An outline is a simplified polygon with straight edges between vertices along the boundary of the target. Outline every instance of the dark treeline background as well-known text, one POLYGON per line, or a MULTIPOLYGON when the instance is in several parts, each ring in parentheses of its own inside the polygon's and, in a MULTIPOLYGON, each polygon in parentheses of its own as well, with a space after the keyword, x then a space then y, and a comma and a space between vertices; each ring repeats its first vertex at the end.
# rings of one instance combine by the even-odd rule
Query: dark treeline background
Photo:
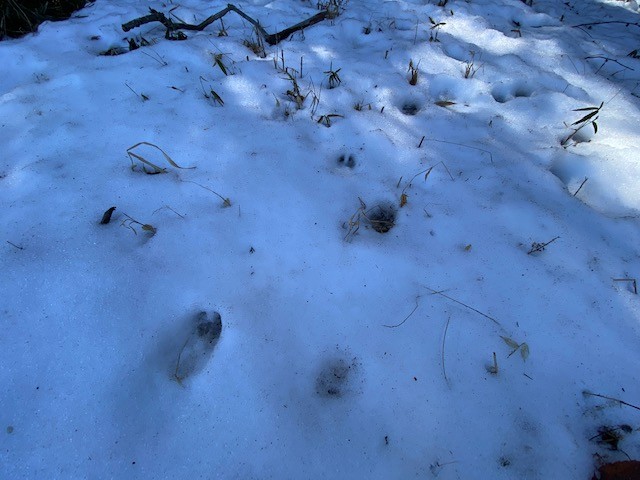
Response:
POLYGON ((46 20, 51 20, 53 21, 67 19, 74 11, 84 7, 89 1, 83 0, 0 0, 0 40, 9 37, 16 38, 27 33, 32 32, 37 30, 39 24, 46 20))

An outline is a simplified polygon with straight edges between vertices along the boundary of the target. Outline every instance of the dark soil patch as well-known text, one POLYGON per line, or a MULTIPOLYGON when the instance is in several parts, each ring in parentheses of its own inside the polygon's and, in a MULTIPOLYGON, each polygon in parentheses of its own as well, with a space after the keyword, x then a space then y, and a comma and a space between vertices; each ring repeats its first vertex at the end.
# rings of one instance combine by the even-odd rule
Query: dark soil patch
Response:
POLYGON ((374 230, 379 233, 386 233, 395 226, 396 214, 395 208, 391 205, 380 204, 367 211, 366 217, 374 230))
POLYGON ((340 357, 328 359, 324 364, 316 380, 316 392, 320 397, 329 398, 340 398, 353 390, 353 384, 356 376, 357 378, 358 363, 356 359, 351 359, 340 357))

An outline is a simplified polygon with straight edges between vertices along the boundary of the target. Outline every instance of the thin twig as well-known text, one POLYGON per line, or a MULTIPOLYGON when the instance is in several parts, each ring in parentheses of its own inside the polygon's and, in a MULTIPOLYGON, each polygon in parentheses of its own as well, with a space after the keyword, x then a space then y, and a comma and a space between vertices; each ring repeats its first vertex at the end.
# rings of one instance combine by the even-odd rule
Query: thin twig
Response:
POLYGON ((140 95, 130 86, 125 82, 125 86, 131 90, 134 94, 135 95, 139 97, 140 95))
POLYGON ((627 69, 633 71, 634 69, 625 65, 614 59, 607 57, 599 55, 596 56, 589 56, 585 57, 585 60, 592 59, 599 59, 604 61, 603 66, 602 64, 598 70, 598 71, 608 62, 610 61, 619 65, 625 69, 627 69))
POLYGON ((395 325, 382 325, 383 327, 390 328, 396 328, 404 324, 413 314, 417 309, 419 305, 418 301, 420 297, 421 296, 417 296, 416 299, 416 304, 412 311, 411 311, 409 315, 406 316, 404 320, 399 323, 395 325))
POLYGON ((585 177, 585 178, 582 182, 579 187, 573 195, 575 197, 582 188, 587 181, 588 179, 588 177, 585 177))
POLYGON ((623 405, 624 405, 628 406, 637 410, 640 410, 640 407, 637 406, 626 402, 622 400, 604 395, 593 393, 586 390, 582 392, 584 396, 585 395, 593 396, 617 402, 623 405))
POLYGON ((450 387, 449 380, 446 373, 445 362, 445 345, 446 337, 451 318, 450 314, 446 323, 442 342, 441 353, 441 358, 443 374, 445 380, 448 386, 450 387))
POLYGON ((15 244, 10 241, 7 240, 6 242, 17 249, 22 250, 24 250, 24 247, 20 246, 15 244))
POLYGON ((275 45, 295 32, 316 24, 328 18, 332 18, 336 13, 328 9, 324 10, 313 16, 288 28, 274 34, 268 34, 258 21, 249 16, 237 7, 229 3, 226 8, 204 20, 204 21, 197 25, 180 22, 175 22, 162 13, 150 8, 150 14, 130 21, 122 24, 122 29, 126 32, 147 23, 156 22, 162 23, 167 28, 167 33, 182 30, 201 31, 228 13, 232 11, 239 15, 253 25, 258 33, 270 45, 275 45))
POLYGON ((468 309, 473 311, 486 318, 490 320, 502 328, 502 325, 496 319, 480 311, 464 303, 445 294, 440 291, 435 290, 425 286, 425 288, 432 292, 432 294, 436 294, 448 299, 468 309))
POLYGON ((585 23, 571 26, 571 28, 576 28, 588 26, 592 26, 606 24, 623 24, 627 26, 631 25, 640 27, 640 22, 636 22, 614 21, 601 21, 599 22, 585 23))

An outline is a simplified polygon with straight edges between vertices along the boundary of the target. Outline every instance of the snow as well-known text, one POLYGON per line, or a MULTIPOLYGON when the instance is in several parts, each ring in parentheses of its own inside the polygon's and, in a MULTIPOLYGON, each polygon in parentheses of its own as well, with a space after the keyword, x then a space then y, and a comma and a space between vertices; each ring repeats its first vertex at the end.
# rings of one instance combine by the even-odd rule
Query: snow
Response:
MULTIPOLYGON (((213 25, 183 41, 169 42, 157 22, 123 33, 120 24, 146 14, 149 7, 196 23, 224 7, 199 0, 171 3, 98 0, 66 21, 42 24, 36 34, 0 43, 0 60, 7 70, 0 80, 0 157, 1 246, 0 478, 18 478, 290 478, 587 479, 600 463, 640 457, 638 410, 588 392, 639 405, 640 311, 633 283, 640 273, 640 191, 637 146, 640 135, 640 60, 626 55, 638 47, 638 7, 635 2, 534 0, 532 7, 518 0, 449 1, 444 8, 424 1, 345 2, 340 15, 299 32, 258 56, 242 44, 253 37, 251 26, 233 13, 213 25), (616 451, 599 442, 599 428, 632 425, 616 451), (589 124, 561 147, 586 110, 603 102, 596 134, 589 124), (391 230, 379 234, 370 221, 384 207, 396 215, 391 230), (142 37, 153 44, 115 57, 99 54, 142 37), (223 333, 213 341, 196 326, 220 315, 223 333), (306 99, 300 110, 286 93, 294 87, 283 69, 288 68, 306 99), (148 142, 129 151, 167 171, 158 175, 126 151, 138 142, 148 142), (409 61, 419 69, 417 86, 409 85, 409 61), (342 83, 330 90, 326 72, 337 72, 342 83), (109 224, 100 224, 104 210, 116 206, 109 224), (463 76, 470 62, 475 74, 463 76)), ((254 0, 238 6, 273 33, 318 13, 314 2, 254 0)))

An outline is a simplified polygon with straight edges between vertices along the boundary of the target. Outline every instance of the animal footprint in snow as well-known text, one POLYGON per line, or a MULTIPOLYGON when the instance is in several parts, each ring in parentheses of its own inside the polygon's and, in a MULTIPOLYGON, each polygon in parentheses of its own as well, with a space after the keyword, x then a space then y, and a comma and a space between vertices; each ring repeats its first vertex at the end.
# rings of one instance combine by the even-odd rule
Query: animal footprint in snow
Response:
POLYGON ((209 313, 202 311, 196 315, 191 331, 185 341, 177 355, 173 377, 180 385, 187 378, 202 371, 207 364, 221 335, 222 327, 221 315, 217 312, 209 313))

